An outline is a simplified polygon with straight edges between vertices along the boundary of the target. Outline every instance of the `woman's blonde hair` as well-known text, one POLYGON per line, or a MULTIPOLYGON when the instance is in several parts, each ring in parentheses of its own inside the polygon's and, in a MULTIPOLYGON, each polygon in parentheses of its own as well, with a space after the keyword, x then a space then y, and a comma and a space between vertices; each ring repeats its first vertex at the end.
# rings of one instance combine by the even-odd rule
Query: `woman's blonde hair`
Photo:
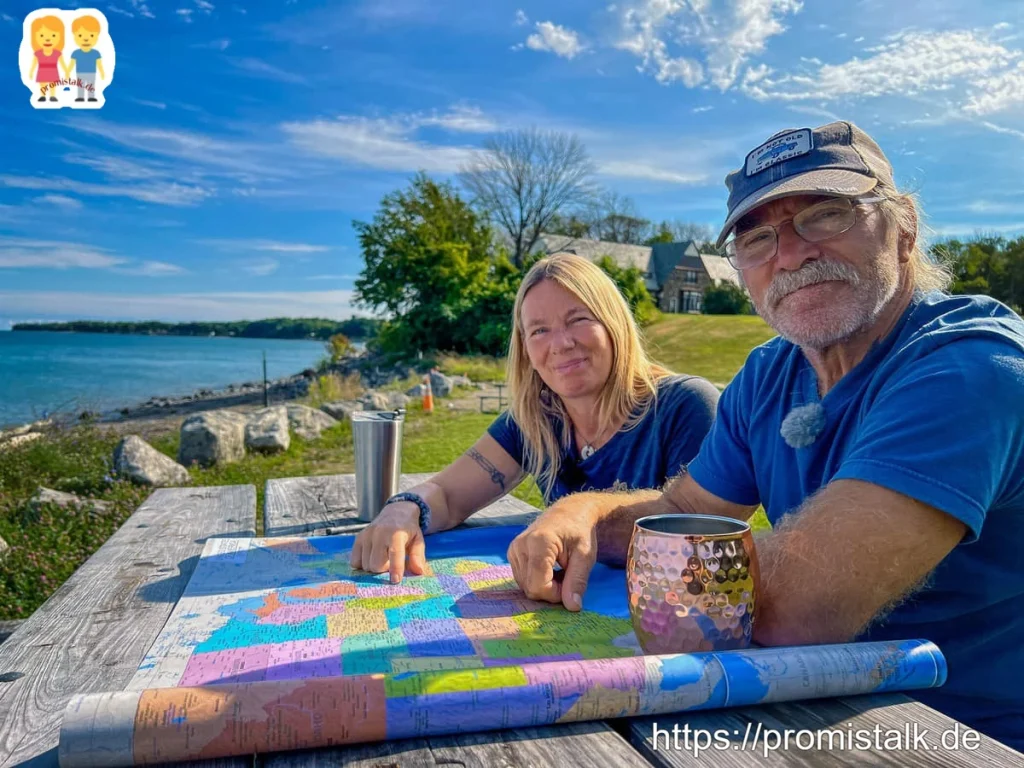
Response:
POLYGON ((610 337, 613 357, 610 374, 599 396, 597 408, 600 424, 607 425, 625 421, 624 428, 629 430, 644 417, 656 400, 657 380, 672 373, 654 362, 647 355, 640 332, 629 306, 611 278, 591 261, 571 253, 556 253, 537 262, 526 274, 517 292, 507 365, 507 377, 510 395, 509 412, 524 436, 524 470, 533 476, 547 501, 561 467, 562 452, 570 447, 572 439, 569 415, 560 397, 548 388, 531 364, 527 353, 521 306, 529 291, 543 281, 550 280, 576 296, 605 328, 610 337), (554 419, 561 422, 561 445, 553 423, 554 419))
POLYGON ((34 19, 31 25, 31 42, 33 51, 39 51, 43 47, 37 43, 37 37, 40 30, 44 27, 52 29, 58 33, 58 38, 54 45, 54 49, 63 51, 65 40, 65 27, 63 21, 57 16, 50 15, 34 19))

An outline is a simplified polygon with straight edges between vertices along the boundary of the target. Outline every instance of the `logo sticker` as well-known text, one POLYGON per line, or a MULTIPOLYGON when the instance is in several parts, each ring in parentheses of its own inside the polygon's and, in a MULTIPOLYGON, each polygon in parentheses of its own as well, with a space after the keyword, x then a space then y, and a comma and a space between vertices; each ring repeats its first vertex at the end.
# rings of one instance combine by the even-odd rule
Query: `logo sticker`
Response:
POLYGON ((112 82, 115 66, 115 53, 106 16, 95 8, 81 8, 74 10, 44 8, 32 12, 25 18, 18 60, 21 79, 30 92, 30 105, 36 109, 99 109, 105 104, 105 90, 112 82))
POLYGON ((813 147, 812 142, 812 134, 810 129, 800 129, 778 135, 748 154, 746 164, 746 176, 752 176, 780 162, 809 153, 813 147))

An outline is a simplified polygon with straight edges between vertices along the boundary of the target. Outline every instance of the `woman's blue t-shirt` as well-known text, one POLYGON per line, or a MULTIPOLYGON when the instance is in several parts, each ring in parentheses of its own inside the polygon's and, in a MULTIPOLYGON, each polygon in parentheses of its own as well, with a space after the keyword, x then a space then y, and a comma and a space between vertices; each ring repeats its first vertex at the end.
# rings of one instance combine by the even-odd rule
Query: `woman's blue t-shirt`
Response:
MULTIPOLYGON (((546 501, 549 505, 563 496, 581 491, 626 490, 660 488, 695 457, 714 420, 719 396, 719 389, 703 378, 684 375, 672 375, 659 380, 656 398, 645 417, 630 430, 621 430, 586 460, 581 458, 574 442, 562 458, 561 470, 546 501)), ((493 422, 488 432, 520 465, 524 464, 524 436, 515 422, 506 411, 493 422)), ((560 422, 553 424, 560 437, 560 422)))

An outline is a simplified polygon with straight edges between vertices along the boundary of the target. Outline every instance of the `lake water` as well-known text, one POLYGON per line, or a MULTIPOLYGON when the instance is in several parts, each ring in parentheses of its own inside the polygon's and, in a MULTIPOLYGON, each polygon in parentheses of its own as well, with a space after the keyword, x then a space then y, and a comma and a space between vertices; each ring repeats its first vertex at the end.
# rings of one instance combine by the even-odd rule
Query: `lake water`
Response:
POLYGON ((186 337, 44 332, 0 332, 0 426, 25 423, 54 412, 104 411, 140 403, 154 396, 188 395, 201 388, 219 389, 235 382, 262 381, 262 353, 266 351, 268 379, 290 376, 312 366, 327 353, 323 342, 215 337, 186 337))

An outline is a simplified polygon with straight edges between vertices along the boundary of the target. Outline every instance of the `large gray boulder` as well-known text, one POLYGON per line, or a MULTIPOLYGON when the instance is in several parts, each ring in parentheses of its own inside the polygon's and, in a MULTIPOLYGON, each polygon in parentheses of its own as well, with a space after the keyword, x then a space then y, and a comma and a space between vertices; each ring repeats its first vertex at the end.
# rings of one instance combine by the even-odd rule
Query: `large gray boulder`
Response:
POLYGON ((289 422, 287 408, 283 405, 262 409, 250 414, 245 429, 245 447, 251 450, 270 453, 284 451, 289 448, 291 439, 289 429, 289 422))
POLYGON ((417 384, 412 387, 406 391, 406 395, 412 398, 421 398, 425 395, 426 391, 426 386, 423 384, 417 384))
POLYGON ((110 502, 88 499, 83 499, 73 494, 58 491, 40 486, 29 503, 31 508, 37 509, 44 504, 56 504, 62 508, 73 507, 91 507, 99 512, 105 512, 111 507, 110 502))
POLYGON ((138 484, 160 487, 188 485, 190 478, 186 468, 151 446, 138 436, 129 434, 117 445, 113 456, 114 470, 116 474, 138 484))
POLYGON ((307 406, 297 405, 287 405, 287 412, 290 425, 295 434, 307 440, 318 439, 322 430, 336 425, 338 421, 322 411, 307 406))
POLYGON ((435 397, 449 397, 454 385, 452 378, 445 375, 439 372, 434 371, 430 373, 430 382, 432 393, 435 397))
POLYGON ((236 462, 245 457, 245 436, 246 416, 235 412, 224 410, 216 410, 190 416, 183 423, 181 429, 178 462, 187 467, 194 463, 204 467, 236 462))
POLYGON ((390 408, 388 395, 384 393, 371 391, 364 394, 360 399, 364 409, 368 411, 384 411, 390 408))
POLYGON ((327 403, 320 405, 320 410, 337 420, 342 421, 348 420, 353 412, 360 412, 364 410, 363 403, 355 401, 339 401, 337 402, 327 403))
POLYGON ((395 410, 401 408, 407 408, 411 398, 403 393, 397 392, 390 392, 388 395, 388 409, 395 410))

